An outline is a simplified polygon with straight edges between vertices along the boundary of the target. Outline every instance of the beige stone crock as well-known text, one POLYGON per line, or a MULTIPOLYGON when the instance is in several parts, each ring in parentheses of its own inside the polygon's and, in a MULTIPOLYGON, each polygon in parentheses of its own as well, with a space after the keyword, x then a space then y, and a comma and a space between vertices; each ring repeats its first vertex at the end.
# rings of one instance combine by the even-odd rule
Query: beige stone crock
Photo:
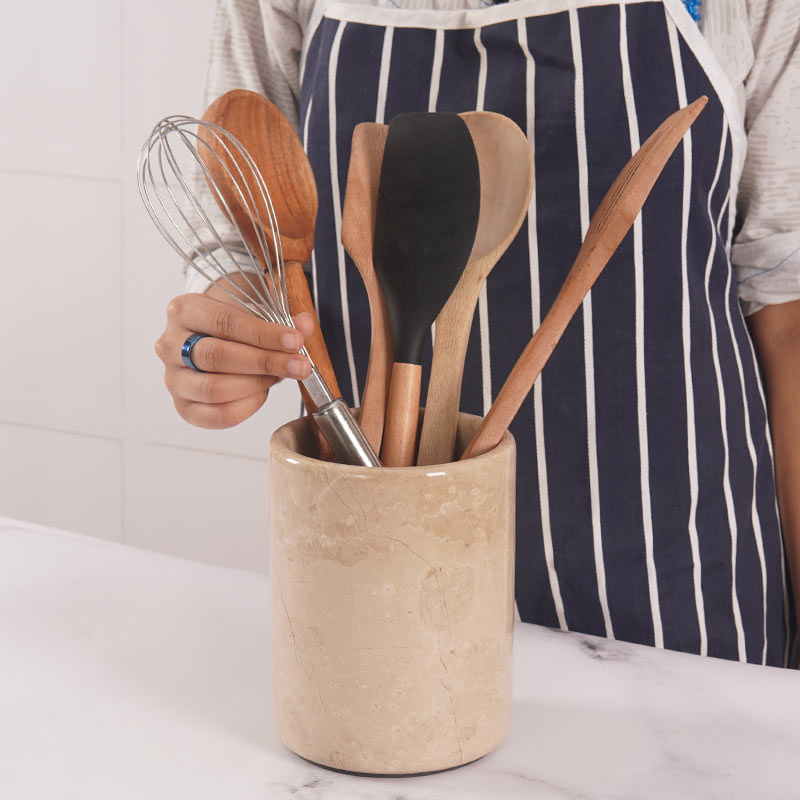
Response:
MULTIPOLYGON (((473 459, 439 466, 373 469, 326 463, 303 455, 311 446, 306 420, 300 419, 279 428, 271 438, 270 483, 271 524, 270 567, 274 714, 279 735, 288 748, 306 759, 328 767, 358 773, 394 775, 439 771, 473 761, 495 749, 508 733, 511 713, 514 545, 515 446, 509 433, 493 451, 473 459)), ((481 420, 462 413, 459 420, 459 446, 462 450, 481 420)))

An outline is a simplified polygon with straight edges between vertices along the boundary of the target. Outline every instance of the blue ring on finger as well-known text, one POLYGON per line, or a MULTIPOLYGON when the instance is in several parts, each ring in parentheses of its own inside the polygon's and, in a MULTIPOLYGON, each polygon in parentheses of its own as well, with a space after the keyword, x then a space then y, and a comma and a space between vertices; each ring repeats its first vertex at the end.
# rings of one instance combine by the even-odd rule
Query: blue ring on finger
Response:
POLYGON ((205 372, 205 371, 196 366, 192 358, 192 352, 195 345, 200 339, 208 337, 210 335, 203 333, 195 333, 186 339, 181 348, 181 357, 185 366, 199 372, 205 372))

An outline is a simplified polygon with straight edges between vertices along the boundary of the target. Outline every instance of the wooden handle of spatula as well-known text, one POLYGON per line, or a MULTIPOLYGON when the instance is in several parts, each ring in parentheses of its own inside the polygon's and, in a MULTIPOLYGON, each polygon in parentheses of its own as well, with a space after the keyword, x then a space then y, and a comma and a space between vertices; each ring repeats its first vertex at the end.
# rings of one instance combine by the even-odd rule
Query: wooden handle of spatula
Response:
POLYGON ((362 277, 369 301, 371 320, 371 335, 369 361, 361 405, 359 424, 376 453, 380 452, 384 428, 385 412, 393 359, 391 339, 387 310, 376 274, 372 258, 375 218, 380 172, 388 130, 388 126, 376 123, 360 123, 354 128, 344 202, 342 212, 341 234, 342 242, 362 277))
POLYGON ((394 363, 392 369, 391 382, 386 411, 386 418, 381 456, 382 463, 386 467, 413 466, 414 460, 419 413, 419 404, 421 384, 421 366, 416 364, 394 363))

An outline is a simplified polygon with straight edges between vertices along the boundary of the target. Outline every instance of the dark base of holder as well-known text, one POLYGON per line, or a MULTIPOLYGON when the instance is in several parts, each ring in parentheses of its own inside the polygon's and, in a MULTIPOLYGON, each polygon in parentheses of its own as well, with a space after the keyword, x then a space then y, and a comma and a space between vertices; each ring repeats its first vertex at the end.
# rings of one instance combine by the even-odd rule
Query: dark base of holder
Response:
POLYGON ((400 773, 394 774, 358 772, 341 769, 313 761, 302 756, 298 756, 309 763, 328 770, 343 774, 361 777, 380 778, 397 778, 418 777, 440 773, 455 770, 476 762, 485 756, 482 756, 469 762, 437 770, 413 773, 400 773))

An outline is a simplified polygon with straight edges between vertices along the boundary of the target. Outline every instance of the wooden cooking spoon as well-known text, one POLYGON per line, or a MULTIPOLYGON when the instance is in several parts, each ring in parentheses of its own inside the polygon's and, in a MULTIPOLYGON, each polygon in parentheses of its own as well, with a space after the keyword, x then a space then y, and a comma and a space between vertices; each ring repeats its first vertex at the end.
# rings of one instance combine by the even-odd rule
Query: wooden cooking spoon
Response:
POLYGON ((472 139, 463 120, 456 114, 419 112, 397 115, 389 126, 381 170, 376 212, 373 258, 388 312, 394 347, 394 359, 386 416, 382 462, 387 466, 408 466, 414 463, 421 377, 421 352, 428 330, 460 278, 474 243, 480 207, 480 183, 478 162, 472 139))
POLYGON ((551 308, 516 363, 484 420, 463 454, 462 460, 487 452, 498 444, 547 361, 576 310, 632 225, 669 158, 706 104, 708 97, 702 96, 691 104, 669 116, 638 150, 617 177, 593 216, 578 254, 551 308))
POLYGON ((365 385, 362 397, 359 424, 376 453, 380 452, 382 440, 392 358, 392 348, 389 330, 388 314, 373 263, 373 244, 375 221, 381 166, 389 126, 376 123, 361 123, 354 129, 342 219, 342 242, 362 276, 368 296, 371 318, 371 337, 369 361, 365 385))
MULTIPOLYGON (((262 175, 270 193, 278 223, 289 288, 290 308, 293 314, 308 312, 315 318, 315 333, 306 346, 335 398, 341 396, 320 329, 302 267, 310 259, 314 241, 314 231, 318 205, 317 191, 313 173, 300 141, 285 115, 271 102, 256 92, 238 89, 222 94, 206 111, 202 119, 229 130, 249 152, 262 175)), ((236 217, 244 233, 252 231, 248 216, 236 217)), ((241 215, 245 211, 238 204, 233 206, 233 215, 241 215)), ((263 219, 267 219, 266 210, 258 209, 263 219)), ((270 230, 263 233, 270 239, 270 230)))
POLYGON ((467 125, 474 143, 479 163, 481 186, 480 216, 474 245, 467 265, 455 289, 436 320, 436 333, 430 379, 423 422, 417 464, 422 465, 441 464, 452 460, 454 450, 464 364, 474 312, 484 281, 516 235, 528 210, 533 182, 533 160, 530 145, 525 135, 510 118, 490 112, 469 112, 461 115, 467 125))
MULTIPOLYGON (((312 315, 315 325, 314 333, 305 345, 335 399, 341 394, 317 318, 302 265, 311 258, 318 205, 316 185, 310 165, 301 143, 288 120, 274 104, 258 93, 237 89, 225 93, 212 103, 203 115, 203 120, 222 127, 234 135, 251 155, 269 190, 277 220, 285 264, 289 307, 293 315, 304 312, 312 315)), ((258 233, 254 230, 248 213, 239 200, 238 191, 226 192, 226 201, 252 251, 258 253, 258 233)), ((230 178, 216 157, 203 160, 219 184, 224 187, 230 183, 230 178)), ((204 139, 215 151, 224 164, 235 169, 234 161, 214 139, 204 139)), ((316 437, 322 458, 330 460, 333 455, 323 436, 319 433, 316 437)), ((304 402, 309 412, 318 410, 303 386, 299 383, 304 402)), ((258 203, 258 213, 264 221, 268 219, 267 210, 258 203)), ((267 228, 262 232, 271 244, 271 231, 267 228)))

